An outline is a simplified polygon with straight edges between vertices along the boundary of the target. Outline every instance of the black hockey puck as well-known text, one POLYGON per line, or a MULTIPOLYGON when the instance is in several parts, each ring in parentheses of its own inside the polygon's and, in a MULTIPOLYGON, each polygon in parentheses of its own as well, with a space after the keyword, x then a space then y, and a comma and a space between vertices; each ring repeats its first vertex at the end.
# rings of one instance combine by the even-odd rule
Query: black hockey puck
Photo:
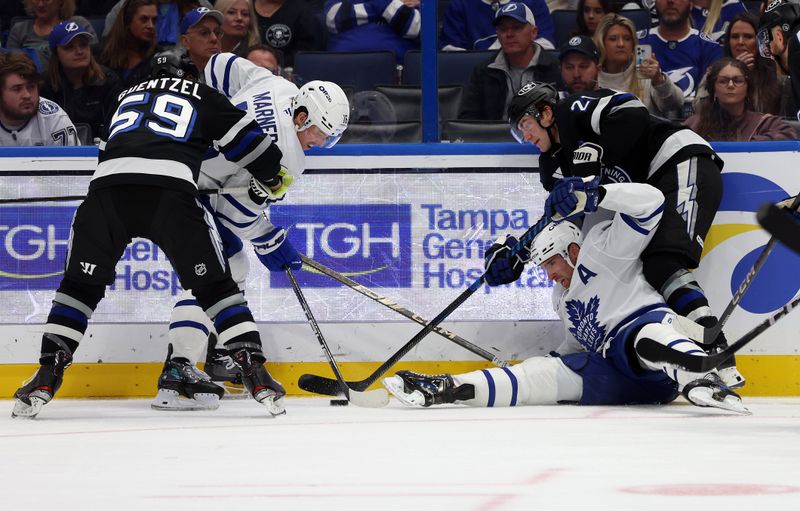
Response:
POLYGON ((349 405, 349 401, 345 399, 333 399, 329 402, 330 406, 345 406, 349 405))

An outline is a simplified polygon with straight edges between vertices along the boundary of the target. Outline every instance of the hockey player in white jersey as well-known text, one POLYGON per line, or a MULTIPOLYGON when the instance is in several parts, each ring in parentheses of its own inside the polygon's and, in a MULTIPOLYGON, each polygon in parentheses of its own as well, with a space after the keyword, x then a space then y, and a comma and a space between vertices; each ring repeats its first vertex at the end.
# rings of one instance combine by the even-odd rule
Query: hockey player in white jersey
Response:
POLYGON ((570 222, 552 223, 535 238, 530 251, 510 257, 510 248, 516 244, 516 239, 499 240, 486 253, 486 280, 489 285, 508 284, 518 279, 528 258, 547 272, 549 278, 560 285, 554 287, 554 306, 565 327, 565 339, 555 356, 530 358, 515 366, 482 370, 464 374, 431 376, 402 371, 382 382, 403 404, 421 406, 458 402, 473 406, 505 406, 574 403, 585 405, 668 404, 681 392, 692 404, 748 413, 737 394, 724 385, 716 372, 705 374, 692 373, 649 361, 637 352, 637 346, 644 338, 682 352, 705 356, 705 352, 678 329, 675 314, 644 277, 639 256, 651 239, 662 217, 665 196, 651 185, 637 183, 598 185, 599 179, 571 177, 557 182, 547 202, 545 211, 570 210, 569 218, 596 211, 599 205, 615 213, 613 219, 601 222, 591 228, 583 241, 579 228, 570 222))
MULTIPOLYGON (((236 189, 240 192, 206 196, 203 200, 210 215, 216 220, 231 267, 233 277, 243 290, 248 264, 241 240, 249 240, 258 258, 269 270, 282 272, 286 266, 298 271, 302 265, 299 255, 288 240, 285 229, 270 223, 266 211, 271 203, 282 200, 294 181, 305 169, 304 151, 312 147, 333 147, 348 125, 349 103, 342 89, 332 82, 311 81, 300 88, 245 59, 229 53, 212 56, 204 71, 205 83, 226 95, 233 104, 253 115, 262 129, 282 151, 282 183, 272 189, 266 189, 235 165, 231 165, 221 156, 212 156, 203 163, 198 184, 201 189, 236 189)), ((206 341, 215 339, 213 328, 193 298, 186 294, 174 307, 170 323, 169 337, 173 352, 169 354, 159 381, 159 391, 152 403, 153 408, 172 410, 217 409, 220 399, 215 394, 195 392, 194 381, 208 382, 208 375, 195 368, 197 361, 206 354, 206 341)), ((223 348, 210 347, 205 370, 217 381, 238 381, 237 368, 223 348)))

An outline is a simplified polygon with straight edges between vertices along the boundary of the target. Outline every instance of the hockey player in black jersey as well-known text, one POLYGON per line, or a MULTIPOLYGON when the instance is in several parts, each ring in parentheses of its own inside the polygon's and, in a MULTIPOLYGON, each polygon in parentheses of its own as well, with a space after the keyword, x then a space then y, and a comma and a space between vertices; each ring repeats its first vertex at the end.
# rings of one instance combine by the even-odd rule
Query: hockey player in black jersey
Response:
POLYGON ((800 0, 773 0, 766 7, 759 23, 757 37, 759 52, 763 57, 772 58, 776 62, 783 72, 791 78, 790 83, 792 91, 792 101, 787 102, 785 109, 785 116, 800 119, 800 0))
MULTIPOLYGON (((115 266, 132 237, 146 237, 159 245, 171 262, 184 288, 189 289, 214 323, 220 341, 230 351, 249 393, 275 416, 283 413, 284 388, 266 371, 259 333, 245 299, 232 278, 214 223, 207 218, 197 200, 197 178, 203 154, 212 143, 229 159, 251 172, 256 186, 274 190, 282 185, 279 175, 282 153, 249 114, 232 106, 224 95, 185 76, 179 58, 162 53, 154 58, 152 77, 122 92, 118 97, 119 104, 109 124, 107 140, 100 144, 99 164, 90 182, 89 192, 73 220, 65 271, 44 328, 39 369, 33 378, 16 391, 13 417, 35 417, 57 392, 87 326, 88 321, 115 276, 115 266)), ((220 388, 198 377, 189 392, 222 394, 220 388)))
MULTIPOLYGON (((648 183, 662 191, 666 200, 663 220, 653 238, 641 256, 645 278, 664 298, 672 310, 708 328, 717 323, 704 292, 688 270, 698 267, 704 241, 720 203, 722 194, 721 170, 723 162, 704 139, 686 127, 651 115, 638 98, 631 93, 602 89, 575 94, 559 100, 557 91, 549 84, 532 81, 521 88, 509 105, 508 116, 512 132, 519 141, 535 144, 540 150, 540 176, 543 185, 549 192, 558 178, 572 176, 601 176, 601 183, 630 182, 648 183)), ((730 387, 741 387, 745 381, 734 366, 721 371, 721 376, 730 387)), ((720 336, 718 345, 725 344, 724 336, 720 336)))

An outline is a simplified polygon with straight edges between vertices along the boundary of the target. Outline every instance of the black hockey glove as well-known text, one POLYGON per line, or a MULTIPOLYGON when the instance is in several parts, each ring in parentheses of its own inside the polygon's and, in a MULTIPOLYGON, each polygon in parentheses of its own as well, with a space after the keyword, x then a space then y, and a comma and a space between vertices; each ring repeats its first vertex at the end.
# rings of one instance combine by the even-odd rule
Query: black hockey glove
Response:
POLYGON ((525 263, 529 260, 530 256, 527 247, 522 249, 519 253, 512 255, 511 252, 518 242, 516 237, 509 235, 505 235, 495 241, 485 253, 485 281, 490 286, 496 286, 511 283, 519 279, 524 269, 525 263))
POLYGON ((253 202, 260 205, 268 201, 273 202, 283 199, 290 186, 293 182, 294 178, 285 167, 281 167, 281 169, 277 176, 265 182, 259 181, 256 177, 251 177, 248 190, 248 194, 253 202))
POLYGON ((603 154, 603 148, 595 143, 587 142, 578 147, 573 153, 572 166, 572 175, 581 177, 594 176, 601 176, 601 162, 603 154))
POLYGON ((596 211, 604 193, 603 188, 599 186, 600 178, 591 176, 586 178, 570 177, 559 180, 546 200, 545 205, 545 210, 556 222, 579 215, 596 211))

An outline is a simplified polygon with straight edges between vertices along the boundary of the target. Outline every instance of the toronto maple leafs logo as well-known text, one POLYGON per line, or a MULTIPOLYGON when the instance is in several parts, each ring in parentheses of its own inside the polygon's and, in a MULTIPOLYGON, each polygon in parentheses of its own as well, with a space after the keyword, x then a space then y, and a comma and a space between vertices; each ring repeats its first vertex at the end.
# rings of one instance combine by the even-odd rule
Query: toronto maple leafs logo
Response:
POLYGON ((571 300, 566 303, 566 309, 568 313, 570 322, 572 326, 569 330, 576 339, 588 352, 597 352, 602 345, 605 335, 605 328, 599 324, 598 318, 599 298, 595 296, 586 304, 578 300, 571 300))

